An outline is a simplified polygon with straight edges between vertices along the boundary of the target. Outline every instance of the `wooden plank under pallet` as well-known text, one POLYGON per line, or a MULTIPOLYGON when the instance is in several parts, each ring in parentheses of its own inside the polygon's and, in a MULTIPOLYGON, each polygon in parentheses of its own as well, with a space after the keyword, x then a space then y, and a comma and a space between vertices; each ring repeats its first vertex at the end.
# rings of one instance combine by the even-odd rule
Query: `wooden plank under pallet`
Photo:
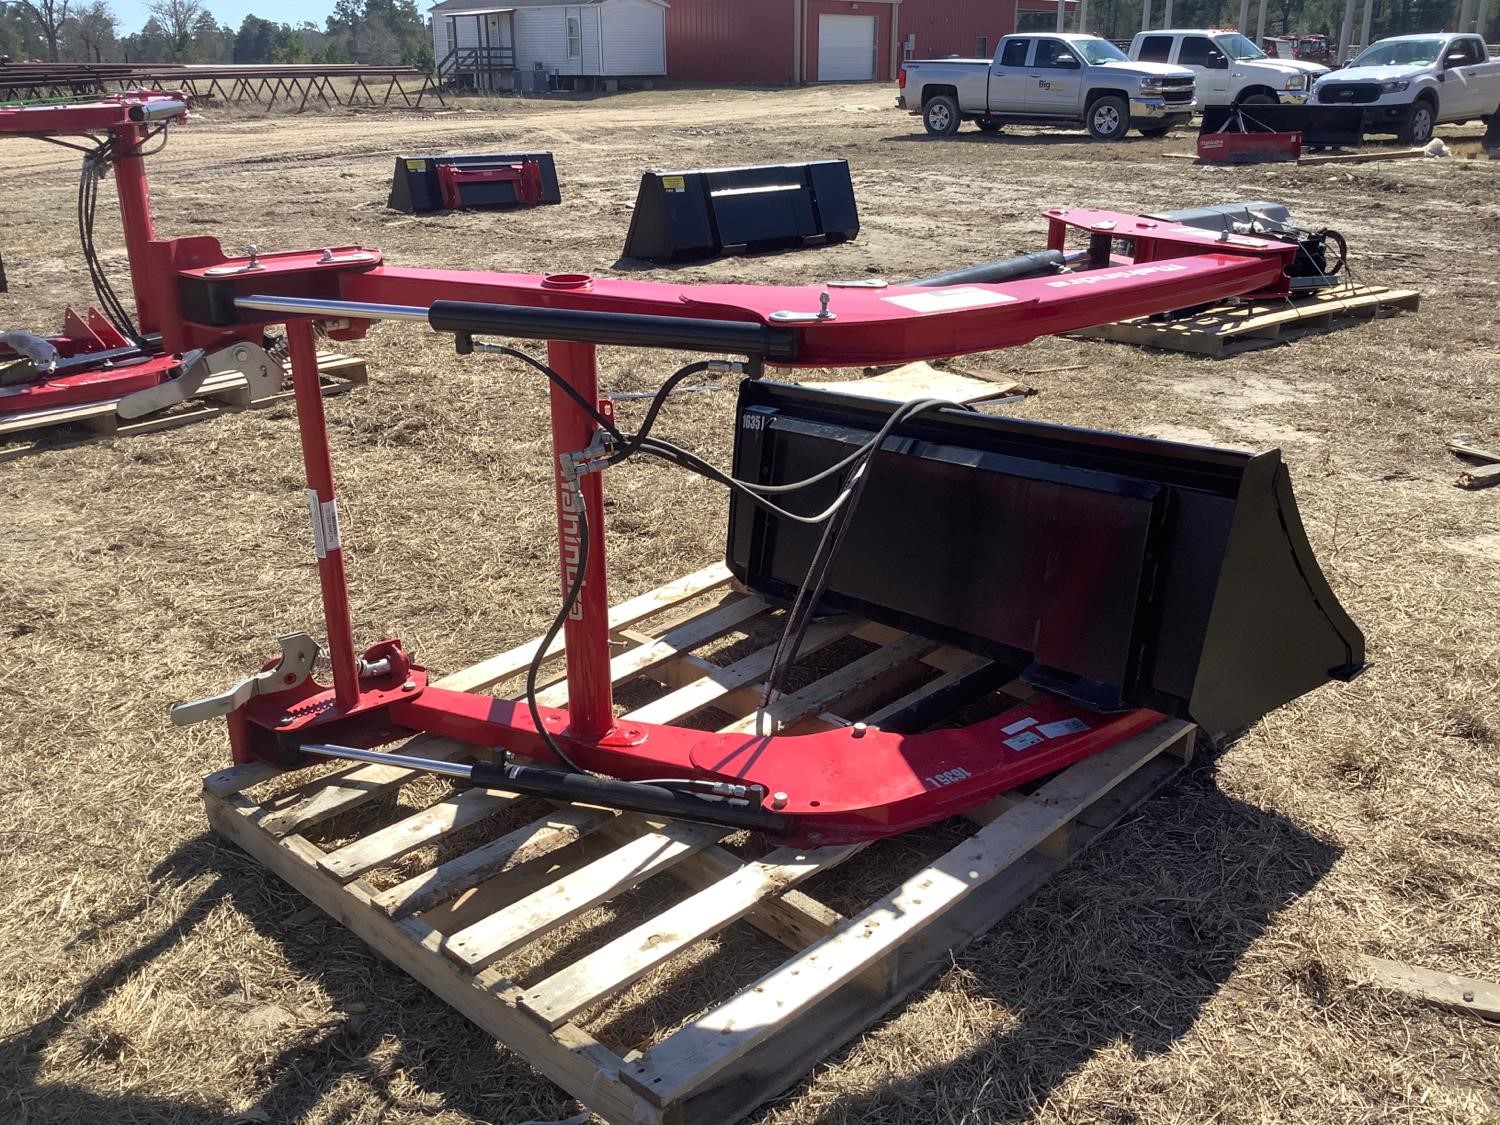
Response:
MULTIPOLYGON (((859 845, 803 849, 743 839, 733 849, 719 842, 726 830, 569 805, 544 812, 501 791, 406 789, 416 775, 393 767, 361 765, 326 775, 281 775, 282 792, 260 801, 246 791, 279 775, 269 767, 237 766, 204 779, 208 821, 397 965, 608 1121, 651 1124, 736 1121, 911 995, 1062 866, 1176 774, 1192 751, 1193 727, 1166 721, 1053 777, 1030 794, 1011 793, 972 813, 977 826, 932 862, 898 861, 859 845), (774 967, 760 977, 673 988, 708 942, 731 958, 750 941, 742 921, 785 947, 774 967), (677 1029, 644 1044, 608 1042, 609 1010, 683 1003, 703 1007, 653 1022, 677 1029), (848 917, 803 886, 840 865, 872 889, 873 902, 848 917), (660 878, 680 884, 688 892, 663 908, 646 885, 660 878), (330 847, 315 843, 317 831, 336 832, 330 847)), ((660 693, 631 713, 676 723, 708 706, 731 717, 720 729, 790 729, 871 720, 936 696, 986 662, 909 634, 849 618, 815 624, 802 652, 845 642, 862 645, 862 654, 759 709, 774 644, 714 659, 728 637, 762 637, 782 619, 761 600, 731 587, 719 566, 615 607, 610 628, 630 646, 614 659, 613 676, 660 693)), ((534 641, 439 683, 495 684, 524 670, 537 648, 534 641)), ((450 740, 418 735, 407 748, 451 757, 484 753, 450 740)), ((1006 687, 994 702, 999 708, 1025 688, 1006 687)))
POLYGON ((1500 483, 1500 453, 1491 447, 1478 444, 1474 438, 1466 434, 1456 434, 1446 440, 1448 450, 1458 456, 1485 463, 1477 467, 1471 466, 1461 470, 1455 483, 1459 487, 1472 490, 1491 487, 1500 483))
MULTIPOLYGON (((264 409, 292 401, 293 393, 289 389, 252 401, 246 379, 238 372, 225 372, 209 377, 187 403, 138 420, 124 420, 117 415, 118 398, 89 404, 36 411, 0 419, 0 437, 62 426, 79 426, 100 435, 126 437, 167 430, 215 417, 229 410, 264 409)), ((364 359, 335 353, 321 353, 318 357, 321 388, 325 397, 342 394, 368 381, 367 368, 364 359)), ((33 444, 0 449, 0 461, 12 459, 56 445, 33 444)))
POLYGON ((1311 332, 1392 314, 1398 310, 1418 310, 1421 293, 1375 286, 1346 286, 1279 302, 1219 305, 1189 317, 1164 322, 1139 318, 1077 330, 1069 335, 1192 353, 1217 358, 1286 341, 1311 332))

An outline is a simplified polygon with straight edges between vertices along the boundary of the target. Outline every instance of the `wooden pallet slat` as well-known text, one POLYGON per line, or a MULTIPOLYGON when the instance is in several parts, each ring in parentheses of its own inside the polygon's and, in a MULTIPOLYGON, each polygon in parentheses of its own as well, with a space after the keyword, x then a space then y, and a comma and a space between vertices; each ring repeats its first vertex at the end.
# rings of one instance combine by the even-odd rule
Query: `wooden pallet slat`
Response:
MULTIPOLYGON (((656 613, 728 584, 732 576, 723 562, 713 564, 693 574, 619 604, 609 610, 608 621, 610 630, 618 630, 635 624, 656 613)), ((525 670, 533 660, 540 641, 530 641, 436 682, 436 686, 458 691, 477 691, 484 690, 525 670)), ((561 655, 563 642, 560 635, 547 650, 548 657, 561 655)))
MULTIPOLYGON (((650 640, 614 657, 609 665, 612 682, 617 684, 673 659, 686 649, 714 640, 768 610, 770 606, 758 597, 740 597, 666 632, 658 639, 650 640)), ((558 683, 536 693, 539 705, 554 707, 566 706, 568 698, 566 684, 558 683)))
POLYGON ((750 913, 765 896, 784 890, 840 863, 860 850, 857 845, 804 851, 783 847, 733 873, 525 991, 520 1006, 554 1029, 580 1011, 634 983, 671 956, 750 913))
MULTIPOLYGON (((639 722, 671 723, 702 708, 713 705, 735 690, 754 683, 770 673, 775 654, 775 645, 769 645, 746 657, 725 666, 713 666, 701 677, 668 694, 629 713, 626 717, 639 722)), ((851 634, 859 623, 855 618, 814 623, 806 632, 800 651, 803 656, 810 655, 851 634)))
POLYGON ((984 668, 990 661, 971 654, 962 654, 955 666, 944 672, 934 679, 866 715, 864 721, 872 727, 878 726, 888 718, 924 701, 941 692, 962 683, 966 678, 984 668))
POLYGON ((432 806, 356 840, 324 856, 319 862, 319 867, 340 880, 352 879, 392 862, 409 852, 496 814, 516 799, 514 794, 472 789, 451 795, 432 806))
POLYGON ((715 841, 725 834, 725 829, 674 822, 639 837, 580 870, 450 936, 442 947, 449 957, 474 969, 482 968, 548 930, 660 872, 684 856, 715 841))
POLYGON ((724 733, 772 734, 828 707, 850 691, 893 670, 909 666, 914 659, 938 647, 940 643, 910 634, 891 644, 864 655, 806 687, 778 698, 769 705, 724 728, 724 733))
POLYGON ((521 858, 544 855, 570 843, 609 820, 614 815, 606 810, 567 806, 543 818, 513 830, 455 858, 429 869, 375 895, 372 903, 389 916, 398 917, 425 910, 472 888, 521 858))

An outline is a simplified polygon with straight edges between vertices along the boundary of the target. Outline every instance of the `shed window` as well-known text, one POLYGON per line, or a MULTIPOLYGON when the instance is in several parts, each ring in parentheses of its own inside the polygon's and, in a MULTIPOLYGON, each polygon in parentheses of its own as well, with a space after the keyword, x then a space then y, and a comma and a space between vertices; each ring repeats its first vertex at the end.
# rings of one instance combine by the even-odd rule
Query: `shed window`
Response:
POLYGON ((989 57, 988 44, 988 37, 984 36, 980 36, 976 38, 975 53, 975 58, 985 58, 989 57))
POLYGON ((569 58, 581 58, 581 19, 576 16, 567 16, 567 53, 569 58))

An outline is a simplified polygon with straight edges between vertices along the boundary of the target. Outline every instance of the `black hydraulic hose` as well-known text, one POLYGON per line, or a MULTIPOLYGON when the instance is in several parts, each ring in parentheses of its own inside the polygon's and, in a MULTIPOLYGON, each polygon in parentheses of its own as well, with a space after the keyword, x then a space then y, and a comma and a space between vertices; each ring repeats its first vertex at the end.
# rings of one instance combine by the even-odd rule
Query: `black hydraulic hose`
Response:
POLYGON ((381 764, 464 780, 485 788, 604 807, 781 836, 790 835, 796 824, 792 817, 766 809, 760 802, 764 793, 760 787, 706 778, 682 779, 676 782, 626 781, 579 772, 563 773, 551 769, 500 762, 463 763, 331 744, 305 743, 296 748, 319 757, 381 764), (707 799, 671 785, 716 789, 720 798, 707 799))
POLYGON ((436 301, 430 308, 428 319, 433 330, 462 336, 491 335, 595 344, 723 353, 784 361, 796 358, 797 333, 757 323, 643 314, 506 305, 455 301, 436 301))
POLYGON ((141 123, 166 119, 175 119, 188 110, 187 104, 180 100, 172 100, 130 106, 127 115, 132 122, 141 123))
POLYGON ((755 804, 738 805, 719 800, 706 800, 688 793, 648 783, 622 781, 583 773, 564 773, 535 767, 481 763, 473 764, 469 778, 475 785, 535 796, 595 805, 780 836, 788 835, 794 825, 792 819, 755 804))
POLYGON ((990 283, 1058 273, 1067 262, 1068 256, 1059 250, 1042 250, 1007 259, 998 260, 911 281, 903 284, 921 287, 934 287, 964 284, 990 283))

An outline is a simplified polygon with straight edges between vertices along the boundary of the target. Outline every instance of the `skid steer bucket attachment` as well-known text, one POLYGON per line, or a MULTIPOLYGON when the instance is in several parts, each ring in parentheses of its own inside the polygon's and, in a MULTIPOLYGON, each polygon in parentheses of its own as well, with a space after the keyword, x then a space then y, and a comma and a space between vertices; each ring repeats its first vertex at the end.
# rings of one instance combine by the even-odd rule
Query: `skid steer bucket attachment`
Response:
POLYGON ((737 247, 754 250, 805 245, 819 239, 836 242, 856 238, 860 227, 849 165, 841 159, 803 163, 648 173, 643 174, 623 253, 626 258, 655 262, 715 258, 737 247))
MULTIPOLYGON (((1219 739, 1331 679, 1348 680, 1364 666, 1364 640, 1327 585, 1307 540, 1279 450, 1246 453, 947 409, 902 423, 877 453, 829 572, 821 608, 857 613, 1009 663, 1036 685, 1102 711, 1144 707, 1196 722, 1208 736, 1219 739)), ((740 394, 734 475, 769 485, 801 480, 841 460, 877 433, 896 404, 765 382, 746 382, 740 394)), ((732 571, 752 589, 782 603, 792 599, 808 572, 821 534, 736 497, 731 508, 727 557, 732 571)), ((793 495, 798 512, 818 512, 836 498, 842 474, 793 495)))
POLYGON ((425 213, 447 210, 519 207, 559 203, 561 198, 554 158, 549 152, 498 154, 460 154, 398 157, 387 207, 409 213, 425 213))

